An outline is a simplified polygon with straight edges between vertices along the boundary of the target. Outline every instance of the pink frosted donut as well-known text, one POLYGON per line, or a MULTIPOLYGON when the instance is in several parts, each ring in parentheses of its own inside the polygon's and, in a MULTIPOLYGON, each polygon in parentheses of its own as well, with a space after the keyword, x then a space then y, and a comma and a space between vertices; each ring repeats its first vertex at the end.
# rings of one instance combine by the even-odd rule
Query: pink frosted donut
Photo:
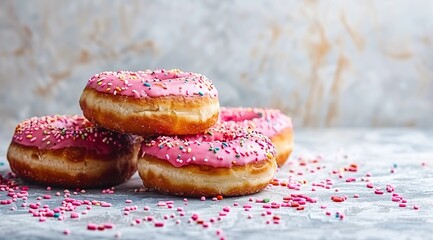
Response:
POLYGON ((234 124, 249 128, 262 133, 266 136, 269 137, 275 146, 277 151, 277 157, 276 157, 278 166, 281 166, 285 163, 293 149, 293 128, 291 120, 288 116, 284 115, 280 110, 274 109, 248 108, 233 108, 221 107, 220 122, 224 122, 228 124, 234 124))
POLYGON ((104 72, 94 75, 89 81, 80 98, 80 105, 85 117, 95 124, 115 131, 140 135, 174 135, 195 134, 203 131, 215 124, 218 120, 219 110, 218 93, 211 81, 203 75, 177 70, 148 70, 135 72, 126 71, 110 72, 104 72))
POLYGON ((221 124, 208 130, 203 134, 184 136, 161 136, 145 140, 142 144, 141 151, 138 161, 138 170, 145 186, 163 193, 192 196, 215 196, 219 195, 230 196, 244 195, 258 192, 267 186, 272 179, 276 170, 275 148, 268 138, 256 132, 242 128, 221 124))
POLYGON ((136 163, 139 146, 134 138, 129 135, 116 133, 96 127, 82 116, 66 116, 52 115, 38 118, 34 117, 23 122, 17 126, 7 153, 7 157, 13 172, 21 178, 43 184, 67 187, 91 187, 112 186, 121 183, 130 178, 136 170, 136 163))

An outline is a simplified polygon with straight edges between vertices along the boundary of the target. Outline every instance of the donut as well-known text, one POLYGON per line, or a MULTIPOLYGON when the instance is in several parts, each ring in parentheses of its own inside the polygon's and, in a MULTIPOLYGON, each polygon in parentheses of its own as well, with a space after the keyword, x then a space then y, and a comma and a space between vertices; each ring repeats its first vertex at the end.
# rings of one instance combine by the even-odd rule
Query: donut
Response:
POLYGON ((136 165, 140 144, 137 139, 129 135, 116 133, 96 127, 82 116, 72 115, 51 115, 53 116, 33 117, 18 124, 7 152, 7 156, 11 169, 18 177, 31 182, 53 186, 80 188, 91 188, 112 186, 122 183, 131 177, 136 171, 136 165))
POLYGON ((142 144, 138 160, 138 171, 145 187, 166 194, 182 196, 240 196, 258 192, 265 188, 273 178, 277 167, 275 157, 275 149, 268 137, 245 128, 230 127, 226 124, 218 124, 202 134, 183 136, 161 136, 145 139, 142 144))
POLYGON ((80 105, 85 117, 95 124, 111 130, 123 133, 129 133, 143 136, 154 135, 175 135, 196 134, 202 132, 213 125, 218 121, 219 109, 218 92, 210 80, 204 76, 199 74, 177 70, 147 70, 135 72, 128 71, 104 72, 94 75, 88 82, 80 98, 80 105))
POLYGON ((292 152, 293 146, 293 127, 291 118, 283 114, 280 110, 274 109, 250 108, 235 108, 221 107, 220 117, 220 121, 240 125, 262 133, 271 139, 272 143, 275 145, 277 153, 277 164, 281 167, 286 161, 292 152))

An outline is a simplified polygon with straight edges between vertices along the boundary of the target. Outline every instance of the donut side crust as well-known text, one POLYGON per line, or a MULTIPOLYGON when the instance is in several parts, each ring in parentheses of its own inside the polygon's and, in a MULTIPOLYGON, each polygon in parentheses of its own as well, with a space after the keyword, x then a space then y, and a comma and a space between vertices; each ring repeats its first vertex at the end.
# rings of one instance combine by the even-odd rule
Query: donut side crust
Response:
POLYGON ((219 103, 217 97, 203 96, 168 96, 156 98, 138 98, 102 93, 90 88, 85 88, 80 99, 80 105, 85 117, 95 124, 122 133, 128 133, 145 136, 158 134, 163 135, 180 135, 201 133, 213 125, 218 121, 219 113, 219 103))
POLYGON ((26 146, 12 142, 8 148, 7 157, 12 171, 18 176, 30 182, 34 182, 49 186, 54 186, 80 188, 90 188, 107 187, 117 185, 129 179, 136 171, 136 165, 139 148, 139 143, 132 144, 123 148, 116 152, 106 155, 97 154, 95 150, 88 150, 84 148, 72 147, 52 150, 26 146))
POLYGON ((289 127, 284 129, 277 134, 271 137, 271 141, 275 146, 277 154, 276 160, 279 167, 283 166, 284 164, 288 159, 293 149, 293 141, 294 137, 292 128, 289 127))
POLYGON ((267 159, 254 163, 250 163, 243 166, 234 166, 230 168, 216 167, 193 164, 177 168, 166 161, 152 156, 145 155, 138 159, 138 170, 144 186, 165 194, 181 196, 193 196, 197 197, 204 196, 215 196, 219 195, 228 196, 239 196, 256 193, 264 189, 273 178, 276 170, 276 162, 275 158, 267 159))

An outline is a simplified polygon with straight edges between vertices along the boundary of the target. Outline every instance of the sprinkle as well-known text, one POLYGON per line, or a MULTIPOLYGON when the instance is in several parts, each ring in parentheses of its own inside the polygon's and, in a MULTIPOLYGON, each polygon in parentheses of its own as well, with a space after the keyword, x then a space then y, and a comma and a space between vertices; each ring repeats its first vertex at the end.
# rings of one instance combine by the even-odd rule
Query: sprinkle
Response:
POLYGON ((151 84, 146 82, 142 84, 147 87, 151 87, 151 84))
POLYGON ((97 225, 95 224, 90 223, 87 225, 87 229, 89 230, 93 230, 92 231, 97 229, 97 225))
POLYGON ((200 96, 204 96, 203 92, 199 91, 198 93, 200 96))

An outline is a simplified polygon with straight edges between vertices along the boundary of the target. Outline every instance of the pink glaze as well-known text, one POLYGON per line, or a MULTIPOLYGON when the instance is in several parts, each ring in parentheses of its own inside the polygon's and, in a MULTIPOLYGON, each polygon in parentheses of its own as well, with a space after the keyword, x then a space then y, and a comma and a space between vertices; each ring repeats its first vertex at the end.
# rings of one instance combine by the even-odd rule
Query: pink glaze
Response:
POLYGON ((252 129, 263 134, 268 137, 272 137, 287 128, 292 128, 292 124, 291 119, 287 116, 280 112, 280 110, 274 109, 247 108, 233 108, 221 107, 220 120, 222 122, 226 122, 231 124, 235 124, 252 129))
POLYGON ((137 98, 152 97, 150 98, 165 96, 204 96, 217 97, 218 93, 211 80, 210 80, 203 75, 189 72, 183 72, 179 70, 166 70, 161 69, 153 71, 150 70, 134 72, 130 71, 104 72, 95 75, 88 81, 87 88, 91 88, 100 92, 137 98))
POLYGON ((142 156, 146 155, 155 157, 169 162, 176 167, 182 167, 190 164, 205 165, 216 167, 224 167, 229 168, 235 165, 245 165, 249 163, 261 161, 261 160, 271 158, 275 156, 275 148, 268 138, 254 131, 226 124, 218 124, 202 134, 185 136, 161 136, 151 139, 145 140, 142 144, 142 156))
POLYGON ((99 153, 106 154, 116 151, 125 144, 129 144, 132 138, 128 135, 115 133, 104 129, 97 128, 84 117, 75 115, 67 116, 54 115, 52 116, 44 116, 39 118, 35 117, 29 119, 19 124, 15 130, 12 141, 21 145, 33 147, 37 147, 40 149, 60 149, 70 147, 77 147, 95 150, 99 153))

